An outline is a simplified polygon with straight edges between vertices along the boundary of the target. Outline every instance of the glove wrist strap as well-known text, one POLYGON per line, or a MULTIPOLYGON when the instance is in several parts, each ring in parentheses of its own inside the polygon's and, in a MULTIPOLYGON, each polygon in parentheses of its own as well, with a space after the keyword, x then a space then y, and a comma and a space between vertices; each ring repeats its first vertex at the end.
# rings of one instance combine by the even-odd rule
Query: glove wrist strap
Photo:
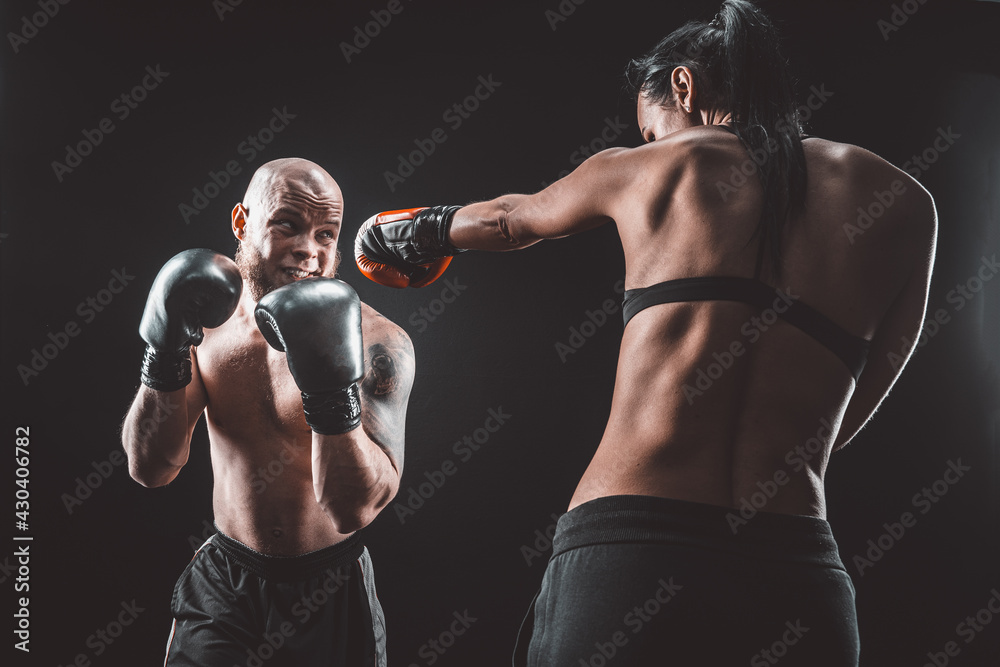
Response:
POLYGON ((154 390, 166 392, 174 391, 184 388, 191 382, 192 376, 191 356, 189 348, 175 351, 168 351, 158 350, 147 344, 144 355, 141 368, 141 382, 154 390))
POLYGON ((448 234, 454 214, 462 206, 435 206, 424 209, 415 215, 413 221, 413 248, 421 255, 430 260, 434 260, 458 254, 466 250, 457 248, 448 241, 448 234))
POLYGON ((325 435, 339 435, 350 431, 359 426, 361 419, 361 410, 360 393, 357 383, 353 383, 345 388, 328 392, 312 393, 302 392, 303 405, 306 422, 314 432, 325 435))

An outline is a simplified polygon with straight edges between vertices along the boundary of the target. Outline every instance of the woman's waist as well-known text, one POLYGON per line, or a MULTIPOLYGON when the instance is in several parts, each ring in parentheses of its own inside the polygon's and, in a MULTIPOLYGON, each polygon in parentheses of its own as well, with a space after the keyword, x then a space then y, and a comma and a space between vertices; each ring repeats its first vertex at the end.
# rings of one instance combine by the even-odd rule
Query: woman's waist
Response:
POLYGON ((782 442, 742 441, 736 442, 724 437, 713 438, 668 436, 663 438, 618 437, 610 430, 606 434, 578 486, 571 507, 605 496, 620 495, 637 495, 676 499, 722 507, 748 515, 760 512, 825 517, 823 477, 828 448, 825 441, 817 438, 811 451, 808 443, 797 446, 782 442))
POLYGON ((706 503, 634 494, 604 496, 582 503, 560 517, 553 543, 553 557, 572 550, 593 545, 636 544, 730 552, 749 557, 782 560, 843 568, 832 532, 827 521, 819 517, 759 511, 745 519, 738 510, 706 503))

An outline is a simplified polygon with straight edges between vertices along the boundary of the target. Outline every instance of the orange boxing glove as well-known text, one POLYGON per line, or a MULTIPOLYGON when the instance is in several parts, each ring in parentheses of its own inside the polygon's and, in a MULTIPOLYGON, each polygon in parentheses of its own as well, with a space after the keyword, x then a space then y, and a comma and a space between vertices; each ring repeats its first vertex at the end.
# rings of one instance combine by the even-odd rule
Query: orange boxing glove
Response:
POLYGON ((463 252, 448 241, 447 237, 452 218, 460 206, 437 206, 428 208, 413 208, 380 213, 368 219, 360 228, 355 241, 355 257, 358 267, 365 276, 380 284, 397 288, 425 286, 435 281, 445 271, 453 255, 463 252))

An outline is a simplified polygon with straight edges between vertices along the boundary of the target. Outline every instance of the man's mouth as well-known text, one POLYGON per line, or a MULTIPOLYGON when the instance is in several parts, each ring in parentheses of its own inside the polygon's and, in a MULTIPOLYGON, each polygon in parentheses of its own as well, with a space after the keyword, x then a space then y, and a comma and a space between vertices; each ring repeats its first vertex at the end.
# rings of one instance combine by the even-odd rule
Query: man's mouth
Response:
POLYGON ((289 275, 295 279, 302 279, 318 275, 318 273, 306 271, 301 269, 285 269, 285 273, 289 275))

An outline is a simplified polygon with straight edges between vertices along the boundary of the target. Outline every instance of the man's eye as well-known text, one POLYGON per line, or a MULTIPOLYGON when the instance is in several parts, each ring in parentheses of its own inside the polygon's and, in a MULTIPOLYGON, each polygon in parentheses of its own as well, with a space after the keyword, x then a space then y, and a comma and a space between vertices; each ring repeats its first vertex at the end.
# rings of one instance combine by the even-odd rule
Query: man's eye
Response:
POLYGON ((322 231, 324 232, 320 232, 319 236, 326 239, 330 239, 334 238, 333 232, 329 231, 322 231))

